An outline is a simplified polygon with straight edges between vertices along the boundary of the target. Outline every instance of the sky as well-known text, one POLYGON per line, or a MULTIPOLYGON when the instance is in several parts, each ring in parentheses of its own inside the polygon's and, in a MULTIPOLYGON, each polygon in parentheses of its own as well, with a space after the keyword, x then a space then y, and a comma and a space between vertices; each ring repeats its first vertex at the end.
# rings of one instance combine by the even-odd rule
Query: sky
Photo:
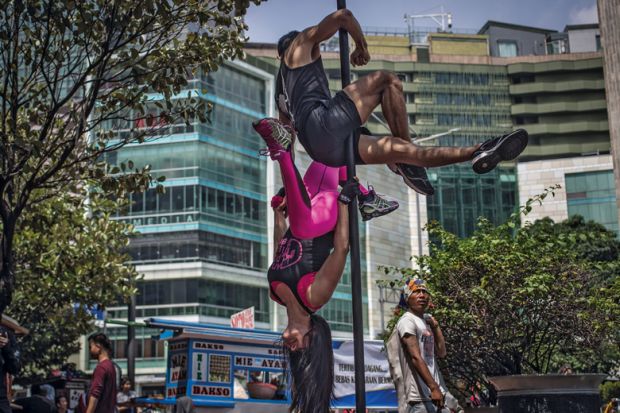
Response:
MULTIPOLYGON (((453 17, 453 28, 480 30, 486 21, 493 20, 561 31, 566 25, 593 23, 598 22, 596 0, 415 0, 347 0, 347 7, 355 14, 361 26, 384 27, 407 29, 403 14, 426 14, 440 12, 442 5, 446 12, 451 12, 453 17)), ((252 5, 248 11, 246 18, 249 29, 250 42, 268 42, 275 43, 281 35, 291 30, 299 30, 317 23, 326 15, 335 10, 337 0, 268 0, 257 6, 252 5)), ((430 27, 434 24, 429 20, 417 21, 415 25, 430 27)))

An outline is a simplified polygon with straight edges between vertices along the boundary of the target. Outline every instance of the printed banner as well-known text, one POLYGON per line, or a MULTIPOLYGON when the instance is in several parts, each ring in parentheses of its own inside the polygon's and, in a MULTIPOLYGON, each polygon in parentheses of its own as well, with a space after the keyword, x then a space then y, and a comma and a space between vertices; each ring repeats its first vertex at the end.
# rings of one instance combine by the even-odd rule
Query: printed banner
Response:
MULTIPOLYGON (((383 350, 384 346, 383 342, 377 341, 364 341, 364 348, 365 376, 365 389, 367 393, 369 392, 383 390, 394 390, 394 385, 390 375, 386 352, 383 350)), ((353 341, 345 341, 339 347, 334 349, 334 398, 340 398, 350 395, 355 394, 355 375, 353 341)))

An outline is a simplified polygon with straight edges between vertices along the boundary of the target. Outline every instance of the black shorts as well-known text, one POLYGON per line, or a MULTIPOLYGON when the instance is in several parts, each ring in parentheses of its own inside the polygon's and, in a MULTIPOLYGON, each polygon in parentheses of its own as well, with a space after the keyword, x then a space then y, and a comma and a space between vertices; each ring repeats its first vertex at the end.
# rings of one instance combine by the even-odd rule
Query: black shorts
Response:
MULTIPOLYGON (((346 165, 346 139, 361 127, 361 120, 354 102, 345 92, 340 91, 330 100, 314 108, 307 117, 302 128, 298 132, 299 140, 313 160, 317 161, 331 167, 338 167, 346 165)), ((364 164, 359 154, 359 133, 355 133, 354 151, 355 163, 359 165, 364 164)))

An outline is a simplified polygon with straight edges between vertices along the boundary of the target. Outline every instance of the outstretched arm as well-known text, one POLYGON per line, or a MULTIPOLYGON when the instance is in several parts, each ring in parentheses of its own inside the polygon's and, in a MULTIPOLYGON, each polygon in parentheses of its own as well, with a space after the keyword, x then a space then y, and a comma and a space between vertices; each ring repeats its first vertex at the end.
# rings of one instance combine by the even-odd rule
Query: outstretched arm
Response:
POLYGON ((336 288, 342 276, 346 261, 349 248, 349 223, 348 206, 342 202, 338 202, 338 219, 334 233, 334 248, 317 273, 314 281, 308 289, 307 294, 308 300, 313 307, 319 307, 328 302, 336 288))

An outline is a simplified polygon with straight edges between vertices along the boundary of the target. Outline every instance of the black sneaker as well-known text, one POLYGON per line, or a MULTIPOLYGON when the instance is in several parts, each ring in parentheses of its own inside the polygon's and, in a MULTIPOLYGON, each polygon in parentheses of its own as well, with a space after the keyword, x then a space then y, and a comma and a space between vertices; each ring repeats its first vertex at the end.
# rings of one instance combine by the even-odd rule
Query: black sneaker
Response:
POLYGON ((488 172, 495 168, 499 162, 514 159, 523 152, 528 143, 528 133, 523 129, 517 129, 511 133, 490 139, 482 143, 479 149, 474 153, 472 161, 474 171, 479 174, 483 174, 488 172))
POLYGON ((395 200, 385 198, 381 195, 377 194, 372 186, 369 186, 367 195, 360 195, 358 199, 360 212, 362 216, 362 221, 367 221, 373 218, 389 214, 399 207, 399 203, 395 200))
MULTIPOLYGON (((394 173, 402 177, 407 186, 419 193, 423 195, 430 196, 434 194, 434 189, 428 179, 425 168, 407 164, 394 164, 395 166, 387 164, 388 168, 394 173)), ((366 127, 360 127, 361 134, 363 134, 372 136, 372 134, 366 127)))
POLYGON ((397 163, 395 173, 401 175, 406 185, 422 195, 430 196, 434 194, 434 190, 428 178, 425 168, 409 164, 397 163))

